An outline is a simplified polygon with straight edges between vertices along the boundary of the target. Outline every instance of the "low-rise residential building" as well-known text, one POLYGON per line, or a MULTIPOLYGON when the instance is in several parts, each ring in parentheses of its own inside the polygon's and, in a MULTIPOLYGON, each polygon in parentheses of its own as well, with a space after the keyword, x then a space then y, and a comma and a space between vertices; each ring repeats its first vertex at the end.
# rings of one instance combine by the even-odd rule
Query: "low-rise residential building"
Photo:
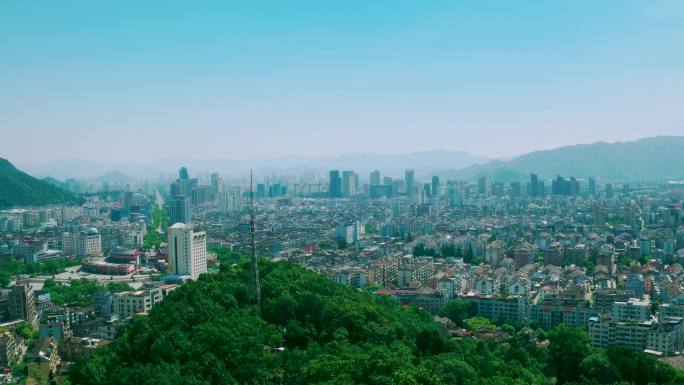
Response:
POLYGON ((14 360, 18 358, 19 352, 15 338, 11 332, 5 332, 0 335, 0 367, 9 367, 14 360))
POLYGON ((477 305, 477 315, 483 317, 495 320, 512 323, 520 325, 525 325, 528 321, 528 308, 525 297, 521 296, 509 296, 505 298, 492 295, 487 295, 471 293, 459 298, 477 305))
POLYGON ((612 306, 612 319, 618 321, 646 321, 650 319, 651 314, 650 301, 632 298, 625 302, 614 302, 612 306))
POLYGON ((664 355, 672 355, 682 351, 684 340, 684 325, 681 318, 667 318, 662 323, 654 319, 643 321, 619 321, 595 317, 590 320, 589 327, 589 334, 592 345, 598 347, 621 346, 636 351, 648 350, 664 355))
POLYGON ((113 314, 117 316, 120 320, 123 320, 139 314, 147 314, 152 308, 154 306, 162 300, 162 291, 158 288, 152 288, 131 292, 114 293, 112 301, 113 305, 113 314))

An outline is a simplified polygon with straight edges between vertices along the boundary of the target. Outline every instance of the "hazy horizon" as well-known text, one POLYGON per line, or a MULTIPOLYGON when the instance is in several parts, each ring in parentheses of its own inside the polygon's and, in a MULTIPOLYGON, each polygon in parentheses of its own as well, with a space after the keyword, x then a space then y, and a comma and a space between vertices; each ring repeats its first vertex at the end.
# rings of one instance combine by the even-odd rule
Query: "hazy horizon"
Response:
POLYGON ((49 3, 3 2, 0 6, 0 49, 4 54, 0 64, 0 156, 25 165, 70 158, 101 162, 145 162, 161 159, 243 159, 291 155, 315 157, 355 153, 403 154, 443 148, 491 158, 508 158, 533 151, 581 143, 626 141, 660 135, 684 135, 681 108, 684 98, 684 2, 661 0, 646 2, 637 1, 515 2, 487 2, 427 3, 396 1, 325 3, 276 2, 186 3, 181 2, 49 3))
MULTIPOLYGON (((90 159, 85 157, 71 156, 66 156, 57 158, 47 159, 43 161, 16 161, 17 164, 24 165, 32 165, 47 164, 62 161, 81 161, 92 163, 113 164, 111 165, 122 164, 128 165, 135 164, 146 164, 155 162, 170 161, 238 161, 263 160, 285 158, 312 158, 310 159, 333 158, 358 155, 385 156, 395 156, 419 154, 443 152, 454 153, 463 153, 486 161, 499 160, 510 160, 533 152, 554 150, 564 147, 580 145, 589 145, 603 142, 611 144, 615 143, 636 141, 655 137, 666 136, 684 136, 684 132, 682 135, 656 135, 624 140, 602 140, 590 142, 574 143, 569 143, 558 146, 534 149, 524 153, 519 153, 511 155, 486 155, 474 153, 465 149, 459 149, 437 148, 398 152, 365 151, 321 154, 308 154, 286 153, 270 155, 237 157, 204 157, 200 156, 196 157, 179 155, 180 156, 162 156, 154 158, 139 160, 135 159, 125 160, 104 160, 90 159)), ((6 158, 1 153, 0 158, 6 158)), ((10 162, 15 160, 7 158, 10 162)))

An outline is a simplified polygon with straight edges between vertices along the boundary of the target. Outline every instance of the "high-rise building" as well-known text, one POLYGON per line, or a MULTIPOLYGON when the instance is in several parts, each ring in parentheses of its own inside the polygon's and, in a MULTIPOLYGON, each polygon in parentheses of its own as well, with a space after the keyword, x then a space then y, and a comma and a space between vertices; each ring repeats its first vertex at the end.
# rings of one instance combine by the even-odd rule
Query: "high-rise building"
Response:
POLYGON ((272 198, 278 198, 287 195, 287 185, 279 183, 275 183, 271 185, 270 184, 268 192, 268 196, 272 198))
POLYGON ((220 178, 218 173, 212 173, 211 176, 211 190, 212 196, 214 200, 218 199, 218 194, 220 191, 220 178))
POLYGON ((126 191, 124 195, 124 199, 123 206, 125 208, 130 209, 133 207, 134 203, 134 197, 133 192, 129 191, 126 191))
POLYGON ((536 189, 536 196, 543 197, 546 195, 545 184, 543 181, 539 181, 537 184, 536 189))
POLYGON ((530 178, 530 182, 528 182, 527 189, 527 195, 532 197, 536 196, 536 189, 538 181, 538 177, 535 173, 531 173, 530 178))
POLYGON ((578 196, 579 194, 579 183, 576 178, 572 177, 568 180, 565 180, 562 176, 558 175, 556 179, 552 181, 552 186, 551 190, 553 195, 578 196))
POLYGON ((182 223, 190 223, 192 219, 192 210, 190 198, 186 196, 181 195, 173 198, 169 201, 169 224, 182 223))
POLYGON ((181 195, 190 196, 192 188, 197 184, 197 179, 190 179, 188 171, 186 167, 181 167, 179 170, 179 177, 176 181, 171 184, 170 188, 171 192, 171 196, 174 197, 181 195))
POLYGON ((435 176, 432 177, 431 186, 431 192, 432 196, 437 197, 439 196, 440 188, 440 181, 439 177, 435 175, 435 176))
POLYGON ((381 183, 381 175, 379 170, 375 170, 370 173, 370 184, 371 186, 380 185, 381 183))
POLYGON ((369 197, 374 199, 382 197, 391 197, 395 195, 394 183, 391 177, 384 177, 380 185, 380 173, 377 169, 371 173, 371 178, 372 182, 368 189, 369 197), (378 184, 373 184, 374 180, 378 182, 378 184), (377 177, 377 179, 373 178, 377 177))
POLYGON ((528 182, 527 189, 528 196, 535 197, 541 197, 545 195, 545 189, 544 182, 538 180, 537 174, 531 173, 530 178, 530 182, 528 182))
POLYGON ((669 204, 662 214, 663 214, 663 222, 664 226, 669 227, 678 228, 681 224, 681 210, 675 204, 669 204))
POLYGON ((260 184, 257 184, 256 192, 256 196, 254 196, 258 199, 262 199, 265 198, 267 194, 266 190, 266 184, 262 183, 258 183, 260 184))
POLYGON ((447 199, 449 206, 454 207, 462 204, 463 198, 462 189, 462 185, 455 181, 447 181, 446 187, 447 191, 447 199))
POLYGON ((491 191, 492 195, 499 197, 505 196, 504 195, 504 186, 503 182, 496 182, 491 185, 491 191))
POLYGON ((350 196, 356 194, 356 179, 354 171, 343 171, 342 176, 342 195, 346 196, 350 196))
POLYGON ((191 203, 195 205, 202 205, 211 201, 212 199, 212 192, 210 186, 202 185, 197 185, 192 187, 190 196, 191 198, 191 203))
POLYGON ((570 182, 569 195, 572 196, 579 196, 580 192, 580 187, 579 182, 575 177, 571 177, 569 184, 570 182))
POLYGON ((206 232, 194 232, 191 224, 176 223, 168 228, 168 253, 169 269, 170 273, 177 275, 185 275, 195 279, 201 274, 207 271, 206 232))
POLYGON ((225 212, 241 212, 243 208, 242 199, 242 192, 238 189, 236 190, 223 192, 219 194, 219 201, 221 209, 225 212))
POLYGON ((329 196, 333 198, 337 198, 342 196, 342 181, 339 170, 331 170, 329 174, 330 178, 329 185, 329 196))
POLYGON ((606 197, 608 198, 612 198, 613 196, 613 187, 612 183, 608 183, 605 185, 605 189, 606 197))
POLYGON ((521 195, 521 183, 516 181, 517 182, 511 182, 510 185, 510 196, 513 197, 520 197, 521 195))
POLYGON ((487 194, 487 179, 485 175, 481 175, 478 179, 478 193, 483 196, 487 194))
POLYGON ((423 197, 426 199, 431 197, 431 184, 429 183, 424 183, 423 186, 423 197))
POLYGON ((554 195, 565 195, 566 185, 567 181, 561 176, 557 175, 556 179, 552 180, 551 187, 551 194, 554 195))
POLYGON ((188 180, 189 178, 189 176, 188 171, 186 167, 181 167, 179 170, 179 179, 182 180, 188 180))
POLYGON ((22 283, 18 283, 12 287, 8 297, 8 301, 7 303, 9 316, 11 320, 21 319, 31 323, 34 327, 38 327, 39 321, 37 314, 36 300, 32 286, 27 281, 22 283))
POLYGON ((588 192, 591 196, 595 196, 596 194, 596 182, 594 178, 589 178, 588 183, 588 192))
POLYGON ((405 189, 406 195, 412 196, 414 194, 415 180, 415 171, 412 169, 407 169, 405 172, 405 189))

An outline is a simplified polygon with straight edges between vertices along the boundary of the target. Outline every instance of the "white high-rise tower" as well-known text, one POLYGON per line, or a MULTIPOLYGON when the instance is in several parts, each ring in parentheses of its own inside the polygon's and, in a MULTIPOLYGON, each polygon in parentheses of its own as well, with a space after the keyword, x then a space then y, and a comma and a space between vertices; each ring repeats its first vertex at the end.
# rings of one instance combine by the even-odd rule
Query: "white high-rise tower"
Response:
POLYGON ((169 272, 176 275, 188 275, 194 280, 201 274, 207 272, 206 232, 193 232, 192 225, 180 223, 177 223, 168 228, 168 250, 169 272))

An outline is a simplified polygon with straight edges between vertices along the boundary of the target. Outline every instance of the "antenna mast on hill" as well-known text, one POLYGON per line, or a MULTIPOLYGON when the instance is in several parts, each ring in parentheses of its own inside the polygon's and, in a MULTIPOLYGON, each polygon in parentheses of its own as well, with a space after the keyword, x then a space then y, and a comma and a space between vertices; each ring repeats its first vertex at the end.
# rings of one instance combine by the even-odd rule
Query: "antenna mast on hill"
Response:
POLYGON ((261 289, 260 286, 258 262, 256 254, 255 235, 256 230, 254 208, 254 202, 253 179, 252 170, 250 170, 250 222, 251 244, 250 278, 250 292, 249 292, 251 303, 256 306, 260 312, 261 289))

